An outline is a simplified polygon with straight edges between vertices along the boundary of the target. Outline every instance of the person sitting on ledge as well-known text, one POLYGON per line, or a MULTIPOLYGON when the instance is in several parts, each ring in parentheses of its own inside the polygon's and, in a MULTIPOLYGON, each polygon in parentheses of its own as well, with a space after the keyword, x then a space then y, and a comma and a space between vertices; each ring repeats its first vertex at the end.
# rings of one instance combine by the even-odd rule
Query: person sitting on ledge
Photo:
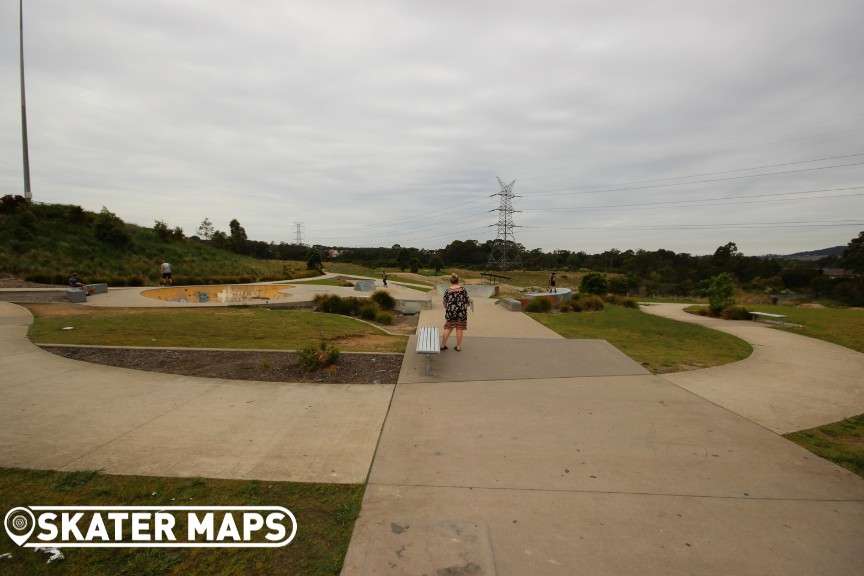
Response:
POLYGON ((94 293, 95 289, 88 290, 86 284, 81 281, 79 277, 77 272, 73 272, 69 280, 70 286, 74 288, 79 288, 85 292, 85 296, 94 293))

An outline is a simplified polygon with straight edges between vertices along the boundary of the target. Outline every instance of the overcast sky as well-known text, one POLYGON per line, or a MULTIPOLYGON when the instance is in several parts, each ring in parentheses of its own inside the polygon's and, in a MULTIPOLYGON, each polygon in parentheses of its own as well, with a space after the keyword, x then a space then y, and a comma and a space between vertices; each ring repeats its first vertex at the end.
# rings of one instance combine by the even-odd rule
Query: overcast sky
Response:
MULTIPOLYGON (((705 255, 732 240, 743 254, 786 253, 846 244, 864 228, 864 3, 860 0, 562 1, 94 0, 24 0, 25 75, 33 199, 39 202, 76 204, 97 212, 104 206, 128 222, 150 227, 159 219, 192 235, 206 216, 222 231, 236 217, 252 240, 292 242, 300 221, 304 243, 343 246, 408 246, 439 248, 456 239, 492 240, 497 234, 499 178, 513 186, 517 241, 530 248, 597 251, 660 248, 705 255)), ((0 194, 23 194, 17 1, 0 4, 0 194)))

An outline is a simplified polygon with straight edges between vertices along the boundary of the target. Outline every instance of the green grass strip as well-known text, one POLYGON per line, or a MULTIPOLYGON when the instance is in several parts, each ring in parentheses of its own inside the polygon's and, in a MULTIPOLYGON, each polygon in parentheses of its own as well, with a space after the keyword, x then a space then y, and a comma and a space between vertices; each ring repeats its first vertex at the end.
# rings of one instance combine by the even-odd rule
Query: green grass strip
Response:
POLYGON ((731 335, 697 325, 679 322, 645 313, 639 310, 611 305, 607 305, 606 309, 600 312, 565 313, 555 314, 528 314, 533 318, 566 338, 581 339, 604 339, 641 364, 653 373, 658 374, 698 368, 704 368, 742 360, 752 354, 752 347, 742 340, 731 335))
POLYGON ((297 350, 305 345, 318 343, 322 338, 337 345, 342 351, 404 352, 408 337, 389 335, 377 328, 348 317, 304 311, 241 307, 227 307, 200 309, 178 308, 138 309, 110 308, 80 308, 53 309, 48 305, 28 305, 36 318, 27 336, 34 342, 55 344, 214 348, 297 350))
POLYGON ((298 525, 297 536, 288 546, 277 548, 189 548, 63 548, 64 561, 46 566, 46 555, 22 548, 12 542, 5 530, 0 530, 0 552, 12 552, 12 557, 0 559, 0 572, 5 575, 62 574, 68 576, 88 576, 105 574, 166 575, 218 574, 227 576, 285 574, 300 574, 314 576, 334 576, 339 574, 361 504, 365 487, 361 485, 303 483, 285 482, 103 475, 93 471, 73 472, 42 471, 0 468, 0 509, 4 512, 18 506, 110 506, 163 506, 167 509, 178 505, 227 506, 268 505, 285 507, 295 515, 298 525))
POLYGON ((863 477, 864 477, 864 413, 838 422, 783 435, 788 439, 818 455, 863 477))

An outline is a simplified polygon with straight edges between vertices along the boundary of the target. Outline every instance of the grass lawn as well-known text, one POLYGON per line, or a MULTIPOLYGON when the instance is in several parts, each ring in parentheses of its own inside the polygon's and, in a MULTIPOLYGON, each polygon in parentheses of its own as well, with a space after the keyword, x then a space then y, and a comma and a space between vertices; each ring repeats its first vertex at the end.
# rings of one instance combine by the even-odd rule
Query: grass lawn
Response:
MULTIPOLYGON (((787 331, 830 342, 864 353, 864 310, 857 310, 838 308, 803 308, 791 306, 757 305, 744 305, 750 311, 758 311, 786 315, 786 326, 777 328, 787 331)), ((687 311, 697 308, 693 307, 687 311)))
POLYGON ((832 308, 803 308, 779 306, 768 306, 766 307, 750 307, 749 309, 787 315, 786 324, 800 324, 801 327, 788 326, 782 329, 802 335, 827 341, 864 353, 864 310, 856 310, 832 308))
POLYGON ((864 477, 864 413, 838 422, 784 435, 787 438, 816 454, 837 464, 855 473, 860 476, 864 477))
POLYGON ((335 344, 341 351, 404 352, 407 341, 406 336, 394 336, 360 321, 339 315, 290 310, 272 310, 249 307, 225 307, 200 309, 178 308, 100 308, 58 304, 29 304, 28 308, 36 318, 27 335, 32 342, 53 344, 221 348, 294 350, 323 339, 335 344))
POLYGON ((699 326, 675 321, 648 314, 635 309, 607 304, 605 311, 596 312, 546 314, 528 314, 534 319, 566 338, 605 339, 653 373, 658 374, 698 368, 704 368, 737 361, 747 357, 753 352, 750 345, 734 336, 699 326))
POLYGON ((59 472, 0 468, 0 512, 16 507, 40 505, 53 506, 163 506, 167 509, 174 505, 224 506, 233 505, 283 506, 294 514, 298 525, 296 537, 288 546, 276 548, 201 548, 62 548, 65 560, 46 565, 47 555, 16 546, 4 530, 0 530, 0 553, 12 553, 12 558, 0 559, 0 572, 5 575, 59 574, 77 576, 128 574, 133 575, 192 575, 301 574, 305 576, 339 575, 364 493, 363 485, 296 483, 284 482, 102 475, 96 472, 59 472))

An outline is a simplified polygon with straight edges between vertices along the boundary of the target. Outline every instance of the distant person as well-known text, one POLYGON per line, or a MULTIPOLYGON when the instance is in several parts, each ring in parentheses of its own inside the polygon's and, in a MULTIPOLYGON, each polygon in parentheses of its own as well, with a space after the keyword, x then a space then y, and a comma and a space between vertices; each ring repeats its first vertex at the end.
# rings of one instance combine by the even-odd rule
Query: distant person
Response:
POLYGON ((85 296, 94 293, 95 289, 89 290, 86 285, 79 277, 78 272, 73 272, 69 280, 69 285, 74 288, 79 288, 85 292, 85 296))
POLYGON ((383 284, 385 288, 388 286, 387 282, 388 276, 385 270, 381 273, 383 274, 382 278, 383 280, 383 284))
POLYGON ((555 272, 552 272, 549 281, 549 291, 555 293, 557 293, 555 272))
POLYGON ((165 261, 160 265, 161 277, 160 285, 173 285, 172 274, 172 268, 170 262, 165 261))
POLYGON ((451 286, 444 292, 443 303, 445 310, 445 318, 444 331, 440 347, 441 350, 449 349, 446 344, 452 332, 455 328, 457 343, 455 351, 461 351, 461 347, 463 335, 463 331, 467 329, 467 320, 468 306, 472 303, 465 288, 459 285, 459 278, 455 273, 450 276, 451 286))

